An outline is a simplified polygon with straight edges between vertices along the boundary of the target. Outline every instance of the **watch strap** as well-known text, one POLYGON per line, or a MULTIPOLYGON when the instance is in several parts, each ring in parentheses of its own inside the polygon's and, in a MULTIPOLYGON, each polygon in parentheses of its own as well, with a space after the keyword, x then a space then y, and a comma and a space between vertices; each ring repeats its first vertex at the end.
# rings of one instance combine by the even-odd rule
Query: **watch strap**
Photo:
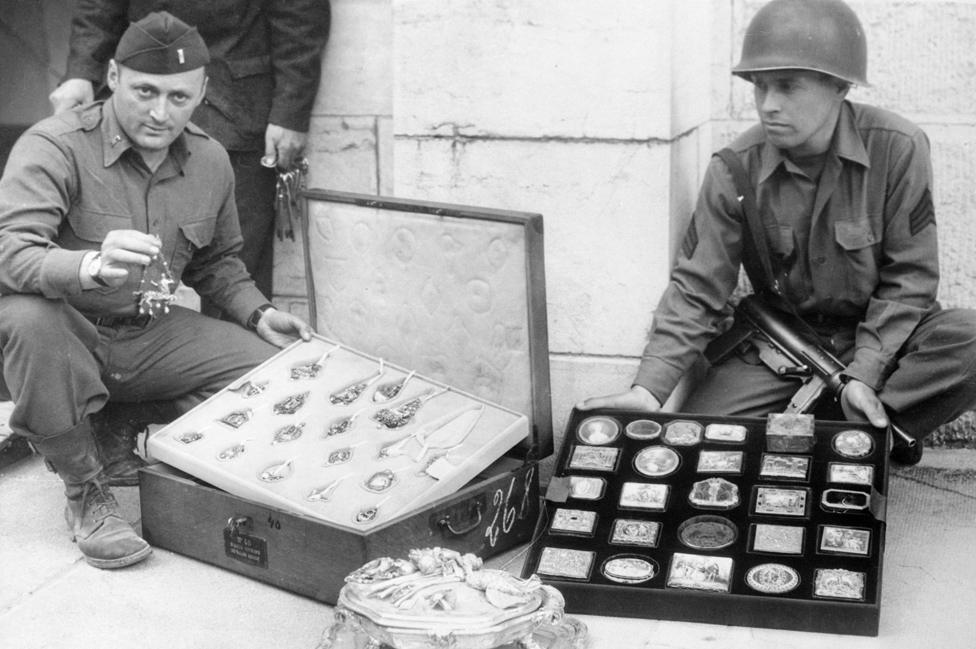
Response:
POLYGON ((259 323, 263 315, 267 310, 276 308, 271 303, 267 303, 256 308, 247 319, 246 323, 246 327, 252 330, 256 330, 259 323))
POLYGON ((87 264, 88 274, 92 281, 99 286, 105 288, 111 286, 100 276, 99 272, 101 267, 101 252, 99 251, 89 259, 87 264))

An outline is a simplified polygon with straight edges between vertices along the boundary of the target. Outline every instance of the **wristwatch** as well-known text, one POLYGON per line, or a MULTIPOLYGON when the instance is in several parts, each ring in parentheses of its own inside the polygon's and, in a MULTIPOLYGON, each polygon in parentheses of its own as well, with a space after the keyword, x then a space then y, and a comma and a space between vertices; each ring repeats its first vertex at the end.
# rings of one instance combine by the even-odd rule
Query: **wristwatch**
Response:
POLYGON ((98 285, 102 287, 108 287, 109 285, 100 275, 101 265, 102 267, 101 252, 98 252, 88 261, 87 272, 90 278, 98 285))
POLYGON ((263 315, 267 310, 275 308, 272 304, 266 303, 255 309, 248 318, 246 322, 246 327, 252 330, 256 330, 259 323, 263 315))

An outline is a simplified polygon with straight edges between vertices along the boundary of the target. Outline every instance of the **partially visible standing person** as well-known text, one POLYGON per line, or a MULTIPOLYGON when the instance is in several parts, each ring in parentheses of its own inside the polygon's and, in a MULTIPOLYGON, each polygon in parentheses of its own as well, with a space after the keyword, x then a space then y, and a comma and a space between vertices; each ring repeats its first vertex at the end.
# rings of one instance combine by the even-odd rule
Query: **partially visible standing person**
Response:
MULTIPOLYGON (((302 155, 305 147, 311 111, 320 80, 321 57, 330 29, 331 9, 329 0, 78 0, 72 23, 65 81, 49 96, 55 113, 92 102, 104 82, 106 66, 127 26, 154 11, 164 10, 198 29, 209 49, 211 60, 207 68, 208 84, 205 98, 192 115, 192 122, 228 149, 236 181, 236 200, 244 243, 240 257, 263 295, 272 296, 276 170, 288 170, 302 155)), ((201 310, 209 315, 220 315, 215 306, 204 299, 201 310)))

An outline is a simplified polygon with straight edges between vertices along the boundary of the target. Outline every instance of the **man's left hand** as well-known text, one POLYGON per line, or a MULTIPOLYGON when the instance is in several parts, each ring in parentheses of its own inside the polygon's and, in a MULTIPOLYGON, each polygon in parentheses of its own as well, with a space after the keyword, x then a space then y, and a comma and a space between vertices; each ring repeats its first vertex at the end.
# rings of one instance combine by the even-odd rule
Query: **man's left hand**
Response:
POLYGON ((256 332, 264 340, 280 348, 285 347, 299 338, 306 342, 310 341, 313 333, 311 327, 302 319, 289 313, 273 308, 265 311, 256 326, 256 332))
POLYGON ((847 384, 841 393, 841 406, 846 418, 852 421, 869 421, 874 427, 885 428, 889 422, 885 409, 876 392, 868 385, 860 381, 852 379, 847 384))
POLYGON ((304 151, 307 133, 295 131, 273 124, 269 123, 266 129, 265 138, 265 159, 272 160, 279 169, 286 170, 290 169, 293 163, 299 159, 304 151))

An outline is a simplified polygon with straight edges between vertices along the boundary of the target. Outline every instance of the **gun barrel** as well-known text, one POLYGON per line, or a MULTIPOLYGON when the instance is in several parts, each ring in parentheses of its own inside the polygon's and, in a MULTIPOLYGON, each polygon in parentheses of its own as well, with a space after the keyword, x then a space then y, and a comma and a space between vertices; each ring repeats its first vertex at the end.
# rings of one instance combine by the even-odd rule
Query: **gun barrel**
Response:
MULTIPOLYGON (((841 374, 845 368, 843 363, 816 341, 797 333, 809 327, 794 317, 776 310, 764 304, 754 294, 743 298, 738 307, 739 312, 749 319, 754 327, 765 334, 768 340, 788 355, 806 362, 810 367, 823 381, 828 389, 835 395, 839 394, 843 387, 841 374)), ((892 421, 889 413, 889 420, 892 433, 910 447, 914 447, 918 442, 892 421)))

